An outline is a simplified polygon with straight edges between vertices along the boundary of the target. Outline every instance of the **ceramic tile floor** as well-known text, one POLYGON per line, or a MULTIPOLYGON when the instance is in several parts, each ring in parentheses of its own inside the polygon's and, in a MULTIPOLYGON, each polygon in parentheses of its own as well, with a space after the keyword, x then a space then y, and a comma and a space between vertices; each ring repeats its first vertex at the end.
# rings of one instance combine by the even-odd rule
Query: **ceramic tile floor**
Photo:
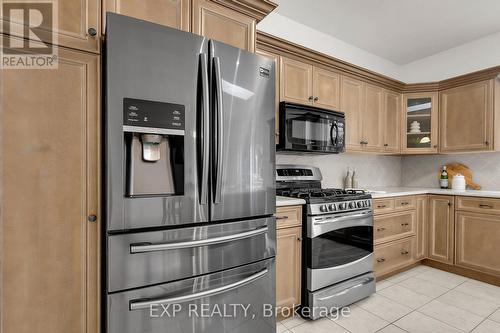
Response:
POLYGON ((277 332, 298 333, 370 333, 374 332, 389 333, 407 332, 414 333, 445 333, 449 332, 500 333, 500 288, 492 285, 421 265, 377 283, 377 292, 368 298, 351 305, 351 313, 349 317, 332 318, 325 318, 314 321, 307 321, 299 317, 287 318, 277 323, 277 332))

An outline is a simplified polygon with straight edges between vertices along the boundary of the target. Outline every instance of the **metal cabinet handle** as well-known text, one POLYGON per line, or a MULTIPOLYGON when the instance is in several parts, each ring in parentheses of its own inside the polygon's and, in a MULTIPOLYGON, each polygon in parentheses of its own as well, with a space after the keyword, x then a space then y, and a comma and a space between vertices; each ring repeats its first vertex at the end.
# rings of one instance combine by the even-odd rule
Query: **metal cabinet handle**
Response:
POLYGON ((314 100, 315 102, 319 100, 319 98, 318 97, 314 97, 314 100))
POLYGON ((402 202, 401 204, 402 206, 409 205, 409 202, 402 202))
POLYGON ((179 249, 191 248, 223 243, 232 241, 251 237, 268 232, 268 227, 261 228, 236 234, 200 240, 189 241, 179 242, 163 243, 155 244, 148 243, 130 244, 130 251, 132 254, 139 253, 159 251, 179 249))
POLYGON ((380 258, 376 259, 378 261, 376 262, 382 263, 380 262, 384 262, 387 260, 384 258, 380 258))
POLYGON ((377 228, 377 231, 380 231, 378 232, 383 231, 387 229, 384 227, 380 227, 382 228, 377 228))
POLYGON ((302 237, 297 237, 297 241, 301 242, 302 241, 302 237))
POLYGON ((313 101, 314 97, 313 96, 309 96, 308 99, 309 101, 313 101))
POLYGON ((360 140, 360 144, 368 144, 368 141, 363 141, 365 140, 361 141, 360 140))
POLYGON ((279 216, 275 218, 277 219, 275 220, 282 220, 290 218, 287 216, 279 216))
POLYGON ((401 255, 408 255, 409 253, 410 252, 405 250, 401 252, 401 255))
POLYGON ((250 283, 264 276, 269 272, 267 268, 246 278, 236 282, 216 288, 192 294, 168 298, 131 300, 129 304, 129 311, 144 309, 149 309, 151 305, 166 304, 171 304, 182 303, 223 293, 236 288, 250 283))
POLYGON ((489 141, 485 141, 485 145, 488 146, 490 144, 489 141))
POLYGON ((87 31, 89 36, 94 37, 97 35, 97 30, 94 28, 92 27, 87 30, 89 31, 87 31))
POLYGON ((433 148, 438 148, 438 145, 434 145, 433 148))
POLYGON ((384 147, 388 147, 390 145, 386 143, 385 142, 384 147))
POLYGON ((493 209, 493 206, 485 204, 479 204, 479 207, 485 209, 493 209))
POLYGON ((89 222, 93 222, 97 221, 97 216, 92 214, 93 215, 89 215, 87 219, 88 219, 89 222))
POLYGON ((388 206, 384 205, 378 205, 377 208, 385 208, 388 206))
POLYGON ((401 225, 402 227, 409 226, 409 223, 401 223, 401 225))

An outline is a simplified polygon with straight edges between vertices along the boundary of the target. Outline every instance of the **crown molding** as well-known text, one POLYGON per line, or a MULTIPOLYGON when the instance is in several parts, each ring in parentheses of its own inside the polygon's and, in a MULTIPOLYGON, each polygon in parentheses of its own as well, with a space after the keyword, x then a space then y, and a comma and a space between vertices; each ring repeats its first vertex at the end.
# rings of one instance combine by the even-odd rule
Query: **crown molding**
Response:
POLYGON ((257 22, 259 22, 266 16, 275 9, 278 5, 272 1, 268 0, 208 0, 221 5, 229 8, 256 19, 257 22))

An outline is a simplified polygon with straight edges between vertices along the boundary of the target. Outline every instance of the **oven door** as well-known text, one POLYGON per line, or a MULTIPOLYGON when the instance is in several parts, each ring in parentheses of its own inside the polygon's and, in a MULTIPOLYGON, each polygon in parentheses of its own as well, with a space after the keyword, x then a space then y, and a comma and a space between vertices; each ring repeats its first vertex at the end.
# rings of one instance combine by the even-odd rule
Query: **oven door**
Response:
POLYGON ((304 107, 299 109, 296 105, 282 104, 281 108, 280 143, 279 148, 286 150, 337 153, 343 151, 344 135, 344 124, 343 119, 337 112, 320 111, 311 109, 304 107))
POLYGON ((318 217, 309 217, 305 251, 307 289, 311 291, 317 290, 362 274, 373 271, 373 218, 371 210, 345 214, 335 214, 318 217))

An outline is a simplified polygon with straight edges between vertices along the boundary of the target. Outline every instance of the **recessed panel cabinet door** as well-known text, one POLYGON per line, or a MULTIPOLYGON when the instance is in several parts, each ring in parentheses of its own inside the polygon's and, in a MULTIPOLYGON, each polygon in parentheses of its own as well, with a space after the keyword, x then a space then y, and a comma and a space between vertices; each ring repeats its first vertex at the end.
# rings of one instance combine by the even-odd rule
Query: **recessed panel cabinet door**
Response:
POLYGON ((290 307, 300 304, 301 272, 301 227, 278 229, 276 237, 277 244, 276 265, 276 307, 290 307))
MULTIPOLYGON (((101 25, 100 21, 101 13, 101 0, 59 0, 53 5, 57 14, 57 19, 52 21, 54 26, 46 26, 51 21, 43 19, 42 23, 39 27, 45 30, 52 30, 56 32, 57 36, 57 45, 93 52, 100 52, 100 41, 101 25)), ((18 30, 21 34, 23 29, 11 29, 10 34, 14 36, 26 37, 17 33, 18 30)), ((40 35, 41 40, 48 41, 49 36, 40 35)), ((28 3, 26 11, 30 8, 28 3)))
POLYGON ((494 80, 488 80, 442 91, 440 94, 440 152, 478 151, 489 150, 493 149, 493 134, 494 114, 493 110, 494 80))
POLYGON ((312 91, 312 66, 302 62, 287 58, 281 56, 280 67, 280 100, 283 101, 312 105, 313 100, 312 91))
POLYGON ((256 53, 263 56, 267 57, 273 60, 275 64, 275 75, 276 79, 275 86, 275 139, 276 145, 279 141, 279 85, 279 62, 280 56, 277 54, 262 50, 256 50, 256 53))
POLYGON ((323 69, 322 68, 314 67, 313 70, 313 95, 314 106, 339 111, 340 103, 340 75, 334 72, 323 69))
POLYGON ((383 144, 384 148, 384 152, 392 153, 396 153, 396 154, 400 152, 400 144, 401 128, 400 124, 401 114, 401 94, 394 92, 388 91, 384 91, 384 125, 383 130, 384 140, 383 144))
POLYGON ((104 0, 103 17, 103 33, 105 33, 105 15, 107 11, 113 12, 155 23, 186 31, 190 31, 190 0, 156 0, 152 1, 136 0, 104 0))
POLYGON ((3 197, 1 256, 2 263, 1 328, 2 333, 78 333, 99 331, 100 299, 99 278, 99 233, 100 227, 99 204, 99 137, 100 133, 99 96, 99 56, 60 48, 59 53, 59 68, 52 70, 2 70, 3 97, 2 102, 2 169, 3 197))
POLYGON ((415 259, 419 260, 423 259, 427 257, 427 231, 428 227, 429 205, 429 199, 427 195, 416 196, 416 243, 415 259))
POLYGON ((362 142, 363 140, 362 149, 368 151, 383 151, 383 130, 384 119, 383 115, 384 101, 383 89, 379 87, 367 84, 366 87, 365 92, 364 111, 362 117, 362 142))
POLYGON ((196 34, 228 44, 254 53, 255 47, 256 23, 254 19, 239 13, 233 10, 213 2, 205 0, 193 0, 192 21, 192 32, 196 34))
POLYGON ((346 151, 360 151, 362 147, 361 143, 362 137, 362 117, 364 98, 364 82, 343 76, 341 78, 341 98, 340 111, 345 112, 346 130, 346 151))
POLYGON ((429 211, 428 246, 428 258, 448 264, 453 264, 454 256, 454 197, 452 196, 431 195, 429 198, 429 211))

